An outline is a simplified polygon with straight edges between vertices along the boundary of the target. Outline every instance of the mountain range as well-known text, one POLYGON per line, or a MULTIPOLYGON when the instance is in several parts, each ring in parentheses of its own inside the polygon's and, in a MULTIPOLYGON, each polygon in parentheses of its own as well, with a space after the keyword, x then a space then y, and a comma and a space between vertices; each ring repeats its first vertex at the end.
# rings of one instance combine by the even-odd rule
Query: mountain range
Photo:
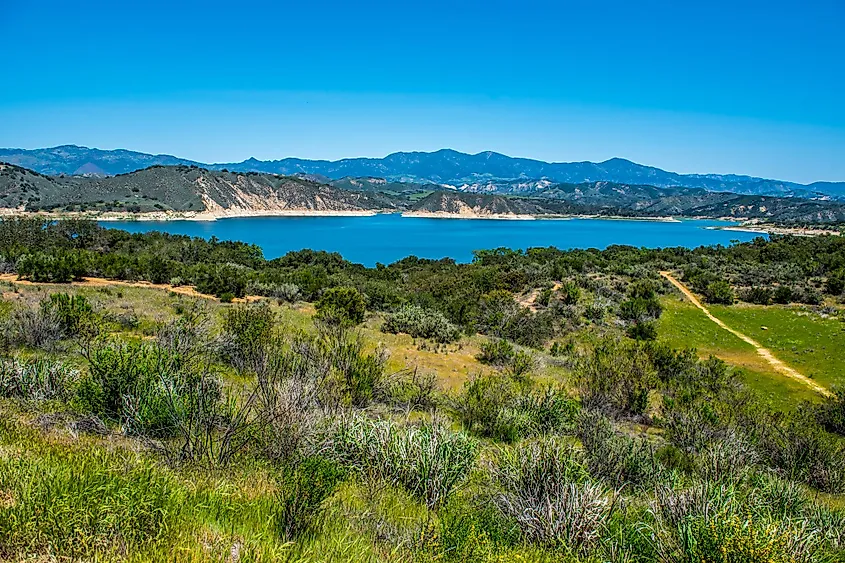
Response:
POLYGON ((715 192, 699 188, 667 187, 609 182, 555 183, 549 181, 511 182, 511 188, 525 191, 520 195, 443 188, 439 185, 393 182, 373 177, 326 180, 323 176, 293 175, 203 169, 195 165, 153 166, 138 171, 111 176, 50 176, 10 164, 0 164, 0 208, 8 212, 31 211, 135 214, 155 212, 176 216, 203 216, 207 218, 263 214, 404 212, 413 214, 458 216, 577 215, 725 217, 808 224, 845 222, 845 203, 837 201, 715 192))
POLYGON ((40 149, 0 149, 0 161, 24 167, 46 175, 70 175, 109 176, 137 171, 155 165, 182 165, 237 172, 254 172, 311 177, 323 182, 358 177, 378 178, 388 182, 402 184, 430 184, 461 189, 463 191, 526 194, 542 191, 544 184, 555 183, 578 184, 594 182, 646 185, 662 188, 674 187, 697 188, 715 192, 731 192, 739 194, 826 199, 845 199, 845 182, 820 182, 805 184, 731 174, 679 174, 617 158, 601 162, 566 162, 552 163, 523 158, 516 158, 489 151, 471 155, 447 149, 431 152, 397 152, 382 158, 351 158, 334 161, 291 158, 264 161, 251 158, 241 162, 207 164, 167 155, 154 155, 126 150, 103 150, 71 145, 57 147, 40 149))

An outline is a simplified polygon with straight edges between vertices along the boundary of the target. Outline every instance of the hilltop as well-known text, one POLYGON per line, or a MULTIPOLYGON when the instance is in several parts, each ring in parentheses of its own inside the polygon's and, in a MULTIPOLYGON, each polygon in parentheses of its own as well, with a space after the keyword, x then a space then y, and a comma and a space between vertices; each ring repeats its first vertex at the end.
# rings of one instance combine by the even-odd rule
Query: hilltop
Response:
POLYGON ((382 194, 348 191, 300 178, 252 173, 244 174, 208 170, 192 166, 155 166, 135 172, 109 177, 67 177, 45 176, 13 165, 0 165, 0 208, 23 208, 28 211, 122 211, 133 213, 164 211, 203 213, 222 215, 295 211, 322 212, 359 212, 397 208, 394 200, 382 194))
MULTIPOLYGON (((390 182, 432 184, 455 186, 513 180, 546 180, 556 183, 608 182, 649 185, 659 187, 683 187, 757 195, 845 198, 845 182, 818 182, 806 185, 790 182, 731 174, 679 174, 617 158, 599 162, 548 162, 524 158, 516 158, 489 151, 472 155, 446 149, 430 152, 397 152, 382 158, 348 158, 335 161, 292 158, 264 161, 252 158, 240 162, 207 164, 167 155, 155 155, 125 150, 103 150, 71 145, 40 149, 0 149, 0 161, 26 167, 43 174, 88 175, 112 175, 132 172, 154 165, 177 165, 196 166, 208 169, 292 175, 299 174, 323 178, 327 181, 350 177, 367 177, 382 178, 390 182)), ((507 185, 499 190, 506 193, 507 185)))

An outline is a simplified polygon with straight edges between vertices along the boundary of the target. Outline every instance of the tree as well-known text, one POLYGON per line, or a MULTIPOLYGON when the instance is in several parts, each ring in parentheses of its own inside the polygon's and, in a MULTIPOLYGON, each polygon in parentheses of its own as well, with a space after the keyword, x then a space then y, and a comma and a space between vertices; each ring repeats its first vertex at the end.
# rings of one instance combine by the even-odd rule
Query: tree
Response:
POLYGON ((355 287, 335 287, 325 291, 316 306, 319 318, 334 324, 349 325, 356 325, 363 322, 366 311, 366 303, 363 295, 355 287))
POLYGON ((719 304, 732 305, 735 300, 735 294, 730 284, 725 281, 721 280, 709 283, 704 293, 705 300, 709 303, 714 304, 719 304))

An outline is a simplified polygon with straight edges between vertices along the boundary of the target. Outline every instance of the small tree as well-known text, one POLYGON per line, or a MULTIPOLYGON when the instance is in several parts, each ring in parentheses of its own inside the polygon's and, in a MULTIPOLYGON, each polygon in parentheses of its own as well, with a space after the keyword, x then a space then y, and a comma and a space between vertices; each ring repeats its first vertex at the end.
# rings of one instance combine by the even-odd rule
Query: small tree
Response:
POLYGON ((332 324, 351 325, 360 324, 365 319, 366 305, 363 295, 354 287, 335 287, 325 291, 316 306, 319 318, 332 324))
POLYGON ((721 280, 719 281, 711 282, 707 287, 704 293, 704 296, 707 302, 713 304, 719 304, 732 305, 735 300, 735 294, 730 284, 725 281, 721 280))

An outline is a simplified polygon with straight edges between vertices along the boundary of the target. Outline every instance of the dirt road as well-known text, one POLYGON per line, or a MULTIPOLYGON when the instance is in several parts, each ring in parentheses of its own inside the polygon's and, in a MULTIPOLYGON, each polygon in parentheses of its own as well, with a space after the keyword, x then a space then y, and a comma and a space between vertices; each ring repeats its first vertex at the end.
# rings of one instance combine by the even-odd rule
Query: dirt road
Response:
POLYGON ((775 356, 772 352, 750 337, 732 328, 713 315, 687 287, 673 276, 670 272, 663 271, 659 273, 667 279, 678 289, 682 292, 687 299, 703 312, 712 321, 722 328, 755 348, 756 352, 772 366, 776 371, 801 383, 824 396, 832 396, 830 391, 787 365, 775 356))

